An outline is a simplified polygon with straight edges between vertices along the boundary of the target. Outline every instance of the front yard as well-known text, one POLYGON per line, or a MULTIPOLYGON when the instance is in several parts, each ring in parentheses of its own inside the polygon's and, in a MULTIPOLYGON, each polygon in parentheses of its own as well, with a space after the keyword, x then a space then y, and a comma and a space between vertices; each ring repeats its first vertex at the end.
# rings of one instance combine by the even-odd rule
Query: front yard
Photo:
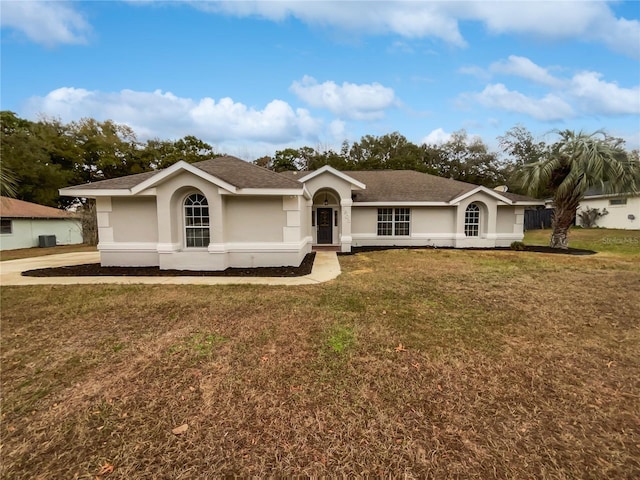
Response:
MULTIPOLYGON (((377 476, 417 478, 535 478, 628 479, 640 477, 640 243, 640 232, 600 231, 600 236, 577 229, 572 235, 572 246, 604 252, 594 256, 568 256, 505 251, 393 250, 339 257, 344 273, 331 283, 301 287, 230 286, 55 286, 2 287, 1 357, 2 417, 0 478, 173 478, 331 476, 377 476)), ((548 235, 530 232, 524 242, 545 244, 548 235)))

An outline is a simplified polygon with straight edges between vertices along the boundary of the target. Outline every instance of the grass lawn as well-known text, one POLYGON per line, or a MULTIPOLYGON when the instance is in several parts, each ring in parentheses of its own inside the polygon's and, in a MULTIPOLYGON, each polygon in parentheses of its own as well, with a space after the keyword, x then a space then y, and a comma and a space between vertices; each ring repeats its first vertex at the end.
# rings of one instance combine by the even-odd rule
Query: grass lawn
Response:
MULTIPOLYGON (((640 250, 611 251, 591 256, 568 256, 505 251, 392 250, 339 257, 344 273, 331 283, 299 287, 255 286, 30 286, 2 288, 1 356, 2 374, 1 478, 96 478, 104 464, 115 467, 106 479, 155 478, 187 479, 220 477, 363 476, 418 478, 465 478, 632 479, 640 476, 640 250), (171 431, 184 424, 187 430, 177 434, 171 431)), ((584 237, 585 248, 616 245, 584 237)), ((532 231, 526 241, 534 244, 532 231)))
POLYGON ((37 248, 39 247, 21 249, 0 251, 0 261, 21 259, 55 254, 91 251, 97 251, 97 247, 83 244, 77 245, 66 245, 53 247, 37 248))
MULTIPOLYGON (((592 228, 594 229, 573 228, 569 230, 569 246, 574 248, 587 249, 603 253, 626 254, 631 255, 640 254, 640 230, 623 230, 592 228)), ((524 240, 525 244, 532 245, 549 245, 551 233, 550 229, 543 230, 533 230, 526 232, 524 240)))

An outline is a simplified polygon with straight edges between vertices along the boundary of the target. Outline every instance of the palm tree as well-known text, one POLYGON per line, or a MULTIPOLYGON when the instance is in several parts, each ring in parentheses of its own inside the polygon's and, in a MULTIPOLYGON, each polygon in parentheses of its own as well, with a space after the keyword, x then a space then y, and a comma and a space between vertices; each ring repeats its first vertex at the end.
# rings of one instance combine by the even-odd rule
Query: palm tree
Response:
POLYGON ((546 190, 552 195, 553 206, 555 210, 552 222, 551 248, 568 249, 568 231, 571 226, 580 202, 589 188, 598 187, 605 193, 637 192, 640 185, 640 164, 635 156, 630 156, 621 146, 624 141, 610 137, 600 130, 590 134, 568 130, 558 132, 559 140, 548 148, 542 159, 536 162, 523 165, 518 173, 518 180, 531 196, 546 190))
POLYGON ((8 197, 15 197, 17 193, 17 183, 14 175, 12 171, 4 167, 0 167, 0 195, 8 197))

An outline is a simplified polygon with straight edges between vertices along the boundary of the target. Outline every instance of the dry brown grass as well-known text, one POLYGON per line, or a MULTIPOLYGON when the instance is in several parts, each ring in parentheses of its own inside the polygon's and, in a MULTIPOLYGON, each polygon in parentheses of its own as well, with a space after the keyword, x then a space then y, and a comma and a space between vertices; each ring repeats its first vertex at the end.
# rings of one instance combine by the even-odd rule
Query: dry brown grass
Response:
POLYGON ((64 245, 52 247, 37 248, 39 247, 0 251, 0 261, 37 257, 41 256, 66 253, 96 251, 97 247, 94 245, 77 244, 79 245, 64 245))
POLYGON ((398 250, 340 257, 344 273, 332 283, 305 287, 95 286, 2 288, 2 478, 94 478, 106 462, 116 468, 104 478, 172 478, 330 476, 376 476, 418 478, 471 478, 628 479, 640 477, 640 257, 607 255, 571 257, 526 253, 398 250), (185 423, 190 427, 179 437, 170 430, 185 423))

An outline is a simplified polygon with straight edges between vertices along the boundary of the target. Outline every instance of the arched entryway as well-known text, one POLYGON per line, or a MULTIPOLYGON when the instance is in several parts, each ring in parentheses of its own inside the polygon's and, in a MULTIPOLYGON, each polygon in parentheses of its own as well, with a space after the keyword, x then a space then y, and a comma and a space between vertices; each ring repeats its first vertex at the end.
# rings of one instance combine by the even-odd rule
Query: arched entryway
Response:
POLYGON ((341 214, 340 197, 333 189, 321 189, 313 196, 312 216, 313 243, 316 245, 340 245, 340 222, 341 214))

